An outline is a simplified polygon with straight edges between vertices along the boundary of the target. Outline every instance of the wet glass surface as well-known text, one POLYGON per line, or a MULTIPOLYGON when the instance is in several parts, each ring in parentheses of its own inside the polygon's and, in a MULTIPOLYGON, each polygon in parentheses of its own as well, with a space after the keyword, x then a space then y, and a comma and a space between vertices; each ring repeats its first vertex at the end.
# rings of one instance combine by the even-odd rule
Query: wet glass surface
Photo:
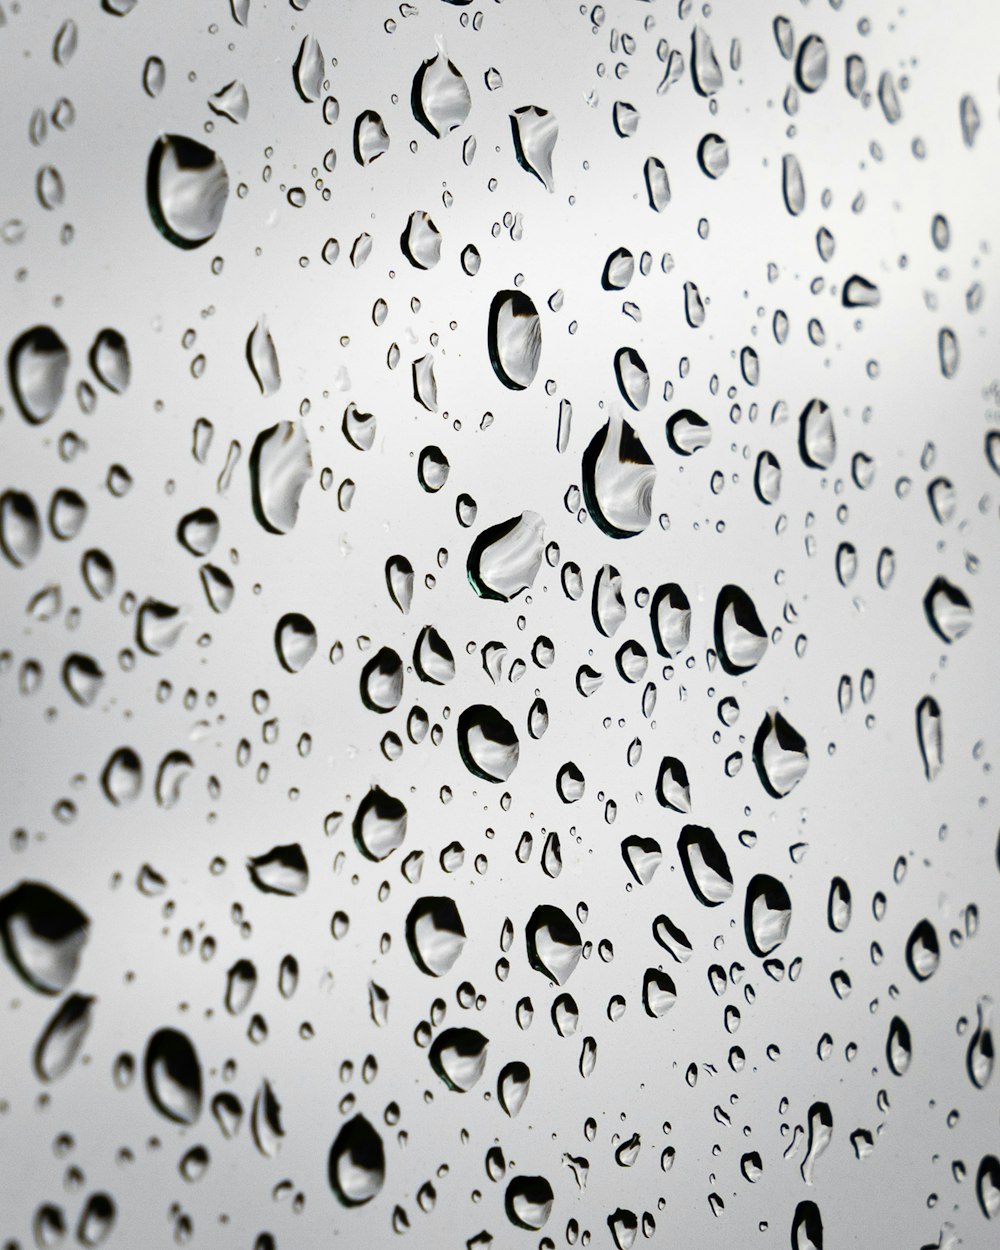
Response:
POLYGON ((2 6, 4 375, 0 388, 0 1247, 62 1246, 415 1247, 988 1247, 1000 1222, 1000 1129, 991 1012, 1000 988, 1000 852, 997 806, 1000 442, 996 236, 1000 13, 985 0, 864 7, 852 0, 608 3, 109 0, 68 9, 25 3, 2 6))

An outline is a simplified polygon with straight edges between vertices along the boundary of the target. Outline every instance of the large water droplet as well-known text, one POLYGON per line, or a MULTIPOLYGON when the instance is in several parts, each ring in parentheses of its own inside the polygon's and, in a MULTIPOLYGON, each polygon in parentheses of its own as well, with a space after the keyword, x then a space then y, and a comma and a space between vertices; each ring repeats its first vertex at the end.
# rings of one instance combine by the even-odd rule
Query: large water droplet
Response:
POLYGON ((440 46, 437 56, 424 61, 414 77, 411 95, 411 103, 415 116, 435 137, 440 138, 461 126, 468 117, 471 110, 471 97, 467 83, 458 68, 448 58, 440 46))
POLYGON ((808 753, 805 740, 779 712, 772 710, 766 714, 761 723, 754 741, 753 757, 762 785, 772 797, 779 798, 787 796, 803 778, 808 768, 808 753))
POLYGON ((721 663, 728 673, 739 674, 752 670, 762 659, 767 649, 768 641, 767 631, 762 624, 750 596, 741 587, 730 584, 722 588, 717 599, 715 617, 715 641, 721 663))
POLYGON ((52 327, 39 325, 27 330, 14 341, 8 352, 7 360, 8 376, 14 397, 23 416, 31 423, 39 424, 48 420, 53 414, 61 401, 70 364, 69 349, 52 327))
POLYGON ((732 875, 725 852, 711 829, 702 826, 686 825, 678 840, 678 852, 690 887, 698 900, 706 906, 712 907, 719 906, 730 898, 734 888, 732 875))
POLYGON ((582 957, 582 939, 576 925, 560 908, 550 905, 541 905, 534 910, 525 928, 528 957, 532 967, 546 975, 555 985, 564 986, 582 957))
POLYGON ((748 943, 752 951, 761 958, 769 955, 785 941, 791 919, 791 901, 786 887, 775 878, 764 874, 758 874, 752 878, 747 887, 744 916, 744 927, 748 943))
POLYGON ((611 537, 621 539, 633 537, 647 528, 651 520, 652 494, 656 476, 655 466, 632 427, 620 417, 612 415, 588 446, 582 461, 584 492, 587 505, 599 527, 611 537))
POLYGON ((440 1034, 431 1045, 430 1060, 433 1069, 449 1088, 456 1092, 465 1093, 472 1089, 483 1075, 485 1067, 489 1042, 483 1034, 469 1028, 449 1028, 440 1034))
POLYGON ((381 1136, 363 1115, 358 1114, 342 1125, 330 1149, 328 1164, 329 1183, 341 1202, 350 1207, 362 1205, 377 1196, 385 1183, 385 1154, 381 1136))
POLYGON ((294 526, 298 517, 301 493, 312 473, 312 460, 309 442, 301 423, 283 421, 259 433, 250 456, 253 507, 256 518, 268 532, 286 535, 294 526))
POLYGON ((407 943, 417 965, 430 976, 440 977, 449 972, 461 954, 466 942, 466 934, 456 905, 450 897, 422 897, 410 910, 406 922, 407 943))
POLYGON ((376 786, 370 790, 360 803, 353 821, 353 835, 358 848, 367 858, 377 861, 384 859, 402 844, 405 837, 407 825, 407 810, 402 802, 376 786))
POLYGON ((157 139, 150 152, 147 173, 147 203, 153 222, 166 239, 182 249, 194 249, 209 241, 220 227, 229 192, 228 175, 224 163, 216 153, 196 140, 178 134, 167 134, 157 139))
POLYGON ((518 738, 512 724, 493 707, 485 704, 477 704, 467 708, 460 714, 458 722, 458 744, 462 759, 469 771, 486 781, 498 784, 507 780, 516 769, 520 751, 518 738))
POLYGON ((0 898, 0 936, 5 954, 16 971, 30 987, 46 994, 58 994, 68 987, 76 973, 83 947, 87 941, 89 921, 86 915, 70 900, 42 883, 24 881, 0 898))
POLYGON ((178 1123, 191 1125, 199 1118, 202 1102, 202 1069, 194 1046, 185 1034, 173 1028, 163 1028, 153 1033, 147 1044, 144 1061, 144 1076, 147 1093, 155 1109, 167 1118, 178 1123))
POLYGON ((488 323, 488 343, 490 360, 497 378, 510 390, 524 390, 535 378, 539 366, 541 347, 541 324, 535 303, 521 290, 501 290, 495 295, 490 308, 488 323))
POLYGON ((544 558, 545 523, 541 516, 533 512, 525 512, 481 531, 471 546, 467 563, 468 579, 480 597, 507 602, 532 586, 544 558))

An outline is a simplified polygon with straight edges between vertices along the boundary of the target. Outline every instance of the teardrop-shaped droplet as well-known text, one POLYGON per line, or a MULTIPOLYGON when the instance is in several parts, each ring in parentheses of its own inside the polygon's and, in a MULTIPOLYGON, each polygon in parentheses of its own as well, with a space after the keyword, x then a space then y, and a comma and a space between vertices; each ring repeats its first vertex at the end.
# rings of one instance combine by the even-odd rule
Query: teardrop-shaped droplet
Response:
POLYGON ((34 1067, 40 1079, 47 1082, 61 1077, 71 1066, 79 1053, 92 1022, 94 997, 71 993, 63 1002, 46 1026, 36 1045, 34 1053, 34 1067))
POLYGON ((402 697, 404 678, 404 671, 402 661, 398 654, 390 648, 383 646, 365 665, 361 673, 360 685, 362 701, 370 710, 387 714, 398 706, 402 697))
POLYGON ((101 383, 115 394, 123 394, 128 388, 131 377, 131 363, 127 342, 122 334, 112 328, 105 328, 98 333, 91 347, 88 358, 93 372, 101 383))
POLYGON ((411 953, 419 968, 430 976, 440 977, 450 971, 461 954, 466 942, 466 933, 457 907, 451 898, 443 896, 421 898, 410 910, 406 922, 406 938, 411 953))
POLYGON ((750 671, 758 665, 767 650, 768 636, 750 597, 741 587, 730 584, 722 588, 717 599, 715 617, 715 641, 721 663, 728 673, 740 674, 750 671))
POLYGON ((384 1147, 381 1136, 363 1115, 358 1114, 343 1124, 330 1148, 328 1163, 329 1183, 339 1199, 345 1206, 354 1207, 368 1202, 379 1194, 384 1184, 386 1167, 384 1147))
POLYGON ((471 109, 471 96, 467 83, 458 68, 448 58, 443 49, 439 48, 437 55, 423 62, 413 80, 411 102, 415 116, 435 137, 440 138, 461 126, 469 116, 471 109))
POLYGON ((678 852, 690 887, 698 900, 706 906, 715 907, 725 902, 732 895, 734 887, 732 875, 726 855, 713 831, 707 827, 686 825, 678 840, 678 852))
POLYGON ((769 794, 776 798, 785 797, 795 788, 805 775, 808 768, 809 758, 805 740, 779 712, 772 710, 766 714, 761 723, 754 741, 753 758, 762 784, 769 794))
POLYGON ((788 212, 793 216, 798 216, 804 211, 806 196, 803 173, 797 157, 793 154, 786 154, 782 160, 782 187, 785 205, 788 212))
POLYGON ((178 134, 167 134, 157 139, 150 152, 147 174, 147 203, 154 225, 167 240, 182 249, 194 249, 209 241, 220 227, 229 193, 229 181, 225 165, 216 153, 196 140, 178 134))
POLYGON ((529 1093, 531 1076, 528 1066, 521 1061, 512 1061, 504 1066, 498 1078, 497 1087, 498 1100, 502 1108, 510 1118, 515 1118, 519 1113, 529 1093))
POLYGON ((584 453, 582 465, 584 494, 588 508, 601 529, 611 537, 621 539, 632 537, 644 531, 651 521, 652 495, 656 477, 655 466, 632 427, 620 417, 613 415, 595 436, 584 453))
POLYGON ((401 249, 408 260, 416 269, 427 270, 434 268, 440 262, 442 237, 440 231, 428 214, 423 211, 414 211, 409 217, 400 239, 401 249))
POLYGON ((909 936, 906 946, 906 962, 913 976, 919 981, 924 981, 930 978, 938 968, 940 960, 940 945, 936 930, 929 920, 925 919, 917 924, 909 936))
POLYGON ((785 941, 791 919, 791 901, 786 887, 775 878, 765 874, 758 874, 752 878, 747 887, 744 917, 744 929, 750 949, 761 958, 769 955, 785 941))
POLYGON ((195 1049, 186 1034, 172 1028, 163 1028, 151 1035, 146 1047, 144 1062, 144 1074, 147 1093, 155 1109, 167 1118, 178 1123, 189 1125, 195 1123, 200 1115, 202 1100, 202 1068, 195 1049))
POLYGON ((691 608, 687 595, 676 582, 658 587, 652 598, 650 608, 651 623, 655 645, 659 654, 668 658, 681 654, 686 648, 690 640, 691 608))
POLYGON ((412 601, 415 575, 412 564, 405 556, 395 555, 388 559, 386 565, 386 581, 390 596, 401 612, 405 614, 409 612, 412 601))
POLYGON ((316 630, 312 621, 301 613, 291 612, 283 615, 276 625, 274 638, 276 651, 281 665, 288 673, 299 673, 308 664, 317 650, 318 642, 316 630))
POLYGON ((227 1011, 234 1016, 242 1013, 250 1003, 257 985, 258 977, 255 965, 247 959, 239 959, 229 969, 226 975, 225 1006, 227 1011))
POLYGON ((701 25, 696 25, 692 34, 691 59, 691 70, 693 83, 698 94, 705 97, 710 97, 722 89, 723 82, 721 69, 716 57, 711 37, 701 25))
POLYGON ((645 1012, 653 1018, 661 1018, 675 1005, 677 994, 676 986, 672 978, 661 970, 649 968, 644 974, 642 995, 645 1012))
POLYGON ((559 132, 557 119, 550 111, 536 106, 524 106, 514 110, 510 117, 516 159, 523 169, 537 177, 550 193, 555 190, 552 166, 552 159, 559 132))
POLYGON ((466 1028, 450 1028, 443 1031, 433 1042, 430 1049, 430 1060, 432 1068, 450 1089, 456 1092, 465 1093, 472 1089, 482 1076, 485 1068, 488 1050, 488 1039, 478 1031, 466 1028))
POLYGON ((62 398, 70 362, 69 349, 55 330, 48 326, 38 325, 22 333, 12 344, 8 352, 7 363, 9 383, 18 407, 25 419, 34 424, 44 423, 53 415, 62 398))
POLYGON ((852 910, 852 903, 851 892, 847 882, 840 877, 834 877, 831 882, 828 904, 827 913, 829 927, 835 932, 840 933, 845 932, 851 920, 852 910))
POLYGON ((449 646, 433 626, 425 626, 421 631, 414 649, 414 666, 421 680, 437 685, 443 685, 453 680, 456 670, 454 656, 449 646))
POLYGON ((109 758, 101 775, 101 785, 106 797, 115 807, 124 806, 134 802, 141 792, 143 781, 143 769, 141 759, 135 751, 127 746, 114 751, 109 758))
POLYGON ((890 1069, 896 1076, 901 1076, 907 1071, 912 1059, 912 1044, 909 1030, 905 1022, 897 1016, 891 1021, 886 1044, 886 1055, 890 1069))
POLYGON ((546 976, 555 984, 561 986, 565 985, 582 957, 582 939, 578 929, 566 913, 556 906, 544 904, 535 908, 525 928, 528 957, 532 967, 546 976))

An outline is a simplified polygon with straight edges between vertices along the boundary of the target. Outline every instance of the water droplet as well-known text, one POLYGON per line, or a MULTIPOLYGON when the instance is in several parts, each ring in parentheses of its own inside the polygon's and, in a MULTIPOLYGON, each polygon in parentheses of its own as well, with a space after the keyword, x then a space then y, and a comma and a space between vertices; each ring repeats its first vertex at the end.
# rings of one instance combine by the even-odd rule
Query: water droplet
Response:
POLYGON ((198 248, 211 239, 220 227, 229 192, 229 181, 225 165, 216 153, 196 140, 178 134, 167 134, 157 139, 150 152, 147 175, 147 202, 153 222, 164 238, 182 249, 198 248))

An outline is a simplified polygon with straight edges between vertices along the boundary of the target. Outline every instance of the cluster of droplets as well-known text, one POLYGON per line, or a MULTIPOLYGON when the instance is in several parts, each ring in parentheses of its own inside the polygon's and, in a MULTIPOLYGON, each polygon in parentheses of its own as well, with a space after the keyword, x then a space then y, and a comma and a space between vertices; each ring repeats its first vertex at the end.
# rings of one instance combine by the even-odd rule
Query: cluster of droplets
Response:
MULTIPOLYGON (((681 0, 662 37, 652 9, 633 36, 596 4, 578 13, 602 55, 576 116, 553 81, 483 67, 481 34, 502 16, 439 0, 428 19, 406 3, 380 29, 411 51, 398 95, 372 82, 354 99, 330 51, 361 17, 322 14, 296 0, 269 71, 304 121, 293 159, 267 145, 261 186, 285 167, 280 210, 305 223, 300 272, 317 256, 339 309, 377 346, 374 365, 342 334, 343 365, 305 354, 280 284, 255 288, 256 309, 236 308, 225 368, 243 391, 176 424, 168 526, 83 549, 77 576, 91 600, 121 609, 82 649, 58 647, 55 628, 81 624, 62 556, 134 481, 114 457, 91 495, 35 472, 37 447, 55 445, 68 479, 100 434, 105 405, 140 405, 158 365, 140 325, 74 336, 55 312, 13 334, 5 351, 12 447, 0 501, 4 577, 30 626, 0 656, 26 707, 55 667, 47 719, 106 716, 129 742, 84 742, 73 798, 51 799, 43 769, 30 782, 58 825, 74 825, 92 772, 103 818, 128 822, 140 864, 127 885, 160 908, 161 936, 207 967, 185 973, 206 1025, 161 1003, 155 1028, 118 1021, 124 1042, 101 1071, 103 1020, 128 1012, 88 958, 92 931, 114 926, 76 901, 72 847, 45 882, 28 866, 36 836, 18 826, 0 904, 2 954, 23 987, 54 1002, 12 1087, 37 1080, 44 1110, 75 1080, 129 1094, 151 1151, 170 1146, 184 1190, 210 1176, 225 1191, 243 1145, 275 1169, 310 1130, 294 1069, 320 1074, 323 1122, 306 1149, 325 1163, 326 1193, 286 1175, 270 1194, 350 1239, 420 1230, 420 1218, 450 1208, 451 1241, 482 1249, 518 1235, 626 1250, 670 1227, 671 1206, 732 1220, 745 1190, 782 1175, 772 1219, 797 1250, 821 1250, 838 1201, 819 1192, 828 1149, 869 1159, 908 1086, 934 1081, 935 1045, 980 1102, 993 1091, 992 1003, 961 972, 980 925, 980 904, 964 901, 948 922, 906 897, 920 857, 902 854, 864 908, 850 858, 818 890, 809 870, 810 829, 833 828, 823 864, 840 856, 835 814, 793 805, 837 769, 836 715, 847 739, 857 685, 866 733, 878 733, 875 661, 811 696, 796 684, 811 641, 843 655, 815 600, 847 594, 856 615, 887 594, 900 640, 916 634, 940 656, 923 692, 906 687, 905 743, 891 742, 909 786, 945 785, 946 668, 973 627, 973 551, 872 536, 867 499, 926 499, 936 538, 970 531, 968 471, 943 439, 890 484, 864 437, 880 399, 852 406, 817 368, 803 390, 785 361, 874 324, 911 256, 860 273, 829 226, 833 200, 806 117, 837 92, 862 113, 865 150, 877 166, 904 117, 910 75, 873 62, 783 15, 754 14, 756 68, 724 21, 681 0), (703 276, 696 249, 653 255, 687 197, 758 175, 736 102, 750 68, 774 82, 788 129, 762 162, 783 230, 810 230, 811 298, 833 297, 823 318, 778 307, 782 267, 766 256, 760 311, 734 332, 736 295, 703 276), (545 294, 552 265, 511 262, 508 247, 532 238, 557 251, 555 203, 569 185, 568 206, 614 228, 611 251, 560 258, 567 286, 545 294), (463 193, 444 180, 439 206, 412 194, 406 171, 422 161, 505 190, 518 204, 472 238, 454 226, 463 193), (597 126, 622 162, 621 184, 589 207, 570 155, 575 130, 597 126), (131 725, 141 680, 168 709, 183 665, 199 662, 211 688, 183 695, 184 741, 131 725), (817 1094, 781 1096, 775 1124, 743 1123, 756 1081, 786 1064, 815 1074, 817 1094), (226 798, 250 780, 267 795, 272 772, 291 780, 282 817, 227 817, 226 798), (207 794, 208 877, 148 836, 150 821, 180 833, 197 822, 207 794), (374 209, 340 261, 338 155, 325 136, 342 134, 341 180, 374 209), (273 611, 265 573, 238 586, 240 564, 270 570, 287 558, 302 571, 295 597, 273 611), (462 317, 415 332, 444 275, 462 291, 462 317), (238 676, 212 670, 215 622, 235 608, 238 676), (947 1044, 932 1031, 925 1002, 945 982, 960 1010, 947 1044), (411 284, 409 303, 380 294, 361 317, 352 301, 378 266, 378 282, 411 284), (474 1107, 447 1147, 433 1126, 436 1100, 474 1107), (587 379, 559 366, 562 333, 591 342, 587 379), (683 546, 682 531, 722 540, 743 524, 761 536, 751 547, 683 546), (509 460, 467 450, 479 434, 532 448, 509 460), (211 910, 217 882, 226 890, 233 933, 186 914, 211 910), (805 561, 768 569, 799 516, 805 561), (672 307, 682 354, 665 364, 660 322, 672 307), (691 142, 673 144, 661 109, 685 109, 691 142), (354 544, 379 552, 362 575, 346 563, 354 544), (61 426, 74 393, 87 438, 61 426), (863 1091, 841 1111, 835 1081, 863 1091), (468 1211, 453 1182, 475 1174, 468 1211), (312 584, 327 582, 334 602, 321 610, 312 584), (464 809, 462 838, 452 837, 451 804, 464 809), (870 988, 866 1020, 847 1001, 870 988), (347 723, 346 764, 331 744, 347 723)), ((180 132, 170 97, 175 65, 147 49, 133 87, 151 107, 133 180, 160 266, 222 279, 242 223, 264 224, 237 138, 270 88, 254 58, 205 97, 203 136, 180 132)), ((29 1228, 0 1228, 6 1249, 103 1244, 142 1196, 124 1180, 114 1197, 69 1165, 66 1199, 36 1204, 29 1228)), ((916 331, 942 382, 961 383, 958 322, 938 323, 953 226, 937 211, 920 242, 937 271, 916 331)), ((1000 1218, 997 1145, 950 1164, 955 1184, 972 1175, 976 1210, 956 1204, 962 1222, 1000 1218)), ((31 148, 64 141, 77 109, 64 95, 28 119, 31 148)), ((48 162, 33 175, 40 212, 64 213, 75 188, 48 162)), ((997 413, 974 437, 984 491, 1000 470, 997 413)), ((222 19, 245 51, 266 11, 232 0, 222 19)), ((960 96, 955 137, 971 153, 985 124, 972 94, 960 96)), ((86 40, 69 18, 51 40, 52 64, 65 70, 86 40)), ((179 1199, 167 1211, 175 1243, 196 1238, 196 1215, 179 1199)), ((37 226, 12 217, 0 229, 4 244, 32 246, 37 226)), ((218 346, 195 353, 186 371, 199 386, 222 357, 218 346)), ((962 310, 973 338, 985 287, 971 274, 962 310)), ((849 365, 874 389, 883 369, 857 347, 849 365)), ((102 20, 127 20, 136 0, 102 0, 102 20)), ((274 1250, 286 1237, 259 1231, 253 1250, 274 1250)), ((58 1160, 76 1148, 68 1131, 54 1141, 58 1160)), ((718 228, 698 219, 700 245, 718 228)))

